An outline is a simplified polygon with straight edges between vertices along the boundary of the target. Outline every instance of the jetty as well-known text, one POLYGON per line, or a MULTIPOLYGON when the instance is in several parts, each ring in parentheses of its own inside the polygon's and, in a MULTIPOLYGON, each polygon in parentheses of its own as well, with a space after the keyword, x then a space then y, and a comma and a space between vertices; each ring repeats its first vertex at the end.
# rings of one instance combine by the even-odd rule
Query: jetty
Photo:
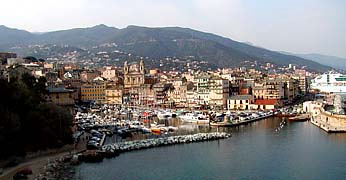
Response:
POLYGON ((219 127, 230 127, 239 126, 245 124, 247 124, 253 122, 270 117, 274 115, 274 113, 270 113, 262 116, 256 117, 251 118, 247 120, 234 121, 218 122, 212 122, 211 121, 210 126, 219 127))
POLYGON ((227 133, 221 132, 215 132, 211 133, 200 133, 188 135, 173 136, 150 139, 137 140, 133 141, 127 141, 104 145, 98 150, 93 151, 83 154, 87 157, 81 158, 90 162, 94 161, 97 162, 101 161, 105 157, 114 157, 118 155, 122 152, 132 151, 163 146, 175 145, 178 144, 191 143, 224 139, 231 137, 231 135, 227 133))

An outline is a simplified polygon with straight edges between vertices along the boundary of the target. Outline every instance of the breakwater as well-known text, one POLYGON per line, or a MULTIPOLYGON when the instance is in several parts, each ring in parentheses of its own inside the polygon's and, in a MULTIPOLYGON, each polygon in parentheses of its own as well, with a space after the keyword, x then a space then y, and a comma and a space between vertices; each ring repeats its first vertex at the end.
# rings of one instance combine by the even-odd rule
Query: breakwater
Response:
POLYGON ((104 145, 101 149, 105 154, 116 154, 121 152, 151 148, 155 147, 171 145, 178 144, 189 143, 207 141, 222 139, 228 138, 232 136, 231 135, 227 133, 221 132, 215 132, 211 133, 200 133, 189 135, 174 136, 151 139, 148 139, 132 141, 128 141, 117 143, 104 145))

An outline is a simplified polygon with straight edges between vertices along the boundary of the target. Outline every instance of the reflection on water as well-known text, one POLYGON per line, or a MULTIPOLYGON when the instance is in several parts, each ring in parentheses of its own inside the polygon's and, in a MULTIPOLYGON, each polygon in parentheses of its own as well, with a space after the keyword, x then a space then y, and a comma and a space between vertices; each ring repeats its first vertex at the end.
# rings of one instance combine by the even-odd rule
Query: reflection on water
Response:
MULTIPOLYGON (((287 122, 278 132, 274 131, 282 124, 282 118, 270 118, 246 125, 230 128, 210 128, 207 126, 191 124, 177 124, 180 128, 177 134, 181 134, 194 132, 223 131, 232 133, 232 137, 224 140, 169 146, 124 153, 113 159, 105 159, 102 163, 96 164, 88 164, 84 163, 78 167, 78 175, 83 179, 196 179, 346 179, 346 134, 328 134, 308 122, 299 122, 291 123, 287 122)), ((147 138, 139 134, 131 138, 147 138)), ((172 121, 171 123, 181 123, 172 121)))

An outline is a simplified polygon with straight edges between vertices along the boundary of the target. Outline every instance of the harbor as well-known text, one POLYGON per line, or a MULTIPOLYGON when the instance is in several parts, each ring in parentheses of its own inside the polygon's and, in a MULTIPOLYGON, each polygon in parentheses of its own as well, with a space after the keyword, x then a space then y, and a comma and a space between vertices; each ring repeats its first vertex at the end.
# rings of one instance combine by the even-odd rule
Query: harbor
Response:
MULTIPOLYGON (((287 118, 275 117, 271 117, 248 124, 235 127, 220 127, 218 131, 232 134, 231 138, 225 139, 218 141, 209 141, 201 143, 184 143, 180 145, 167 146, 163 146, 156 148, 129 151, 114 158, 109 159, 105 158, 101 163, 83 163, 76 168, 76 178, 88 180, 99 179, 172 179, 223 179, 226 177, 241 179, 346 179, 343 168, 346 164, 346 160, 343 154, 346 147, 346 134, 327 134, 317 128, 309 122, 290 123, 287 118), (282 121, 286 122, 278 132, 274 131, 282 125, 282 121), (309 172, 319 169, 320 170, 314 173, 309 172)), ((202 127, 190 125, 195 127, 194 132, 206 130, 202 127)))

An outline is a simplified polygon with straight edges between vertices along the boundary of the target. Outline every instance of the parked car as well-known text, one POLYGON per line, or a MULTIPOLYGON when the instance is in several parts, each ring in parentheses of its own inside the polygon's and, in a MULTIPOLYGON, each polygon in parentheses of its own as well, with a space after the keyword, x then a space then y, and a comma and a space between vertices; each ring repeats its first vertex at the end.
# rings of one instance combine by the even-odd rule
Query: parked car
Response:
POLYGON ((27 175, 23 174, 19 172, 17 173, 13 176, 13 180, 23 180, 28 179, 27 175))
POLYGON ((31 168, 27 168, 23 169, 20 171, 18 173, 26 175, 31 175, 33 173, 31 168))

